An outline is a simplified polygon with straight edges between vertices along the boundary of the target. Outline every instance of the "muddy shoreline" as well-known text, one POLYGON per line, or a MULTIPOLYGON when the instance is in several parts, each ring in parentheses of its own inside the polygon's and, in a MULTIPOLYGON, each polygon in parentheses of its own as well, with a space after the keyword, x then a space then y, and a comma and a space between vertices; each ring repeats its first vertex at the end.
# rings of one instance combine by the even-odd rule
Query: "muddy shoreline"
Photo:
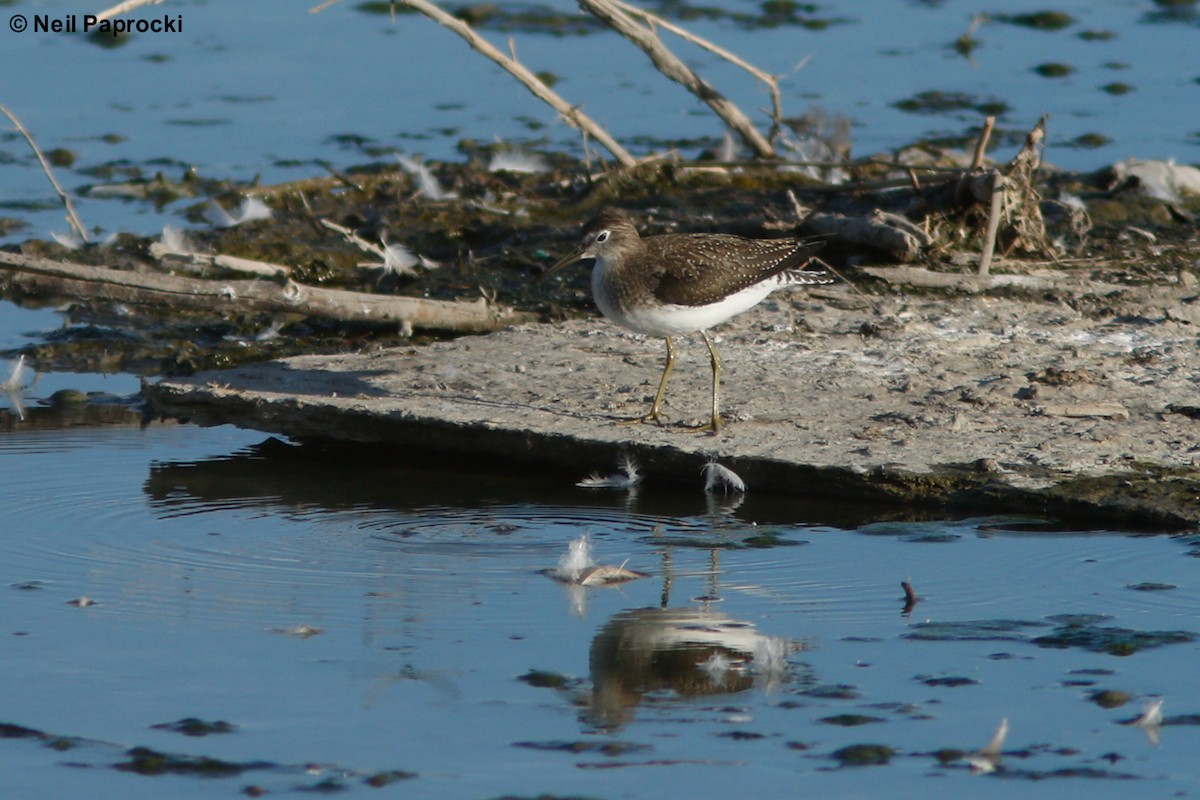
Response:
POLYGON ((724 398, 728 429, 716 437, 685 432, 683 426, 703 420, 709 377, 706 351, 697 337, 684 340, 666 407, 666 426, 618 424, 614 418, 644 413, 662 366, 662 341, 626 333, 602 319, 524 325, 482 337, 356 354, 301 357, 147 384, 145 392, 157 412, 210 424, 227 422, 305 440, 363 442, 519 462, 531 468, 561 470, 565 482, 614 467, 623 453, 634 456, 649 481, 700 485, 699 468, 712 458, 740 473, 751 489, 955 508, 971 507, 1091 517, 1109 523, 1184 529, 1200 522, 1200 443, 1196 415, 1196 329, 1178 318, 1187 288, 1138 291, 1144 315, 1098 318, 1061 304, 991 296, 862 298, 844 289, 778 297, 717 330, 725 365, 724 398))
MULTIPOLYGON (((252 279, 292 301, 311 287, 335 289, 340 296, 475 304, 540 321, 453 340, 413 317, 366 323, 305 310, 262 310, 230 275, 201 268, 212 305, 140 304, 104 289, 71 288, 76 325, 21 352, 41 369, 121 369, 151 378, 144 391, 153 413, 209 423, 228 422, 301 440, 361 442, 519 463, 529 469, 560 470, 571 483, 633 454, 650 482, 695 483, 701 466, 713 457, 741 474, 753 491, 773 491, 944 507, 996 508, 1090 517, 1115 524, 1184 529, 1200 523, 1196 339, 1200 328, 1200 251, 1194 194, 1165 199, 1148 196, 1148 181, 1186 169, 1160 163, 1158 172, 1073 175, 1029 167, 1037 147, 1023 149, 1009 166, 976 168, 926 148, 855 164, 849 183, 822 182, 770 164, 709 165, 657 162, 594 174, 573 163, 529 175, 490 172, 482 162, 430 167, 453 197, 432 201, 414 176, 392 166, 286 186, 247 188, 242 195, 265 203, 269 218, 189 234, 193 251, 278 264, 283 277, 252 279), (646 232, 722 231, 754 236, 823 235, 826 259, 847 281, 833 288, 777 297, 715 331, 726 367, 723 395, 729 430, 715 438, 679 432, 703 418, 709 384, 707 353, 697 338, 683 342, 666 409, 666 427, 615 425, 614 418, 645 414, 662 368, 663 343, 622 331, 594 316, 585 269, 541 282, 537 276, 574 243, 582 220, 606 205, 629 209, 646 232), (405 271, 363 267, 363 244, 401 242, 422 265, 405 271), (998 171, 1008 174, 1000 207, 973 191, 998 171), (990 222, 999 222, 990 274, 980 260, 990 222), (830 234, 811 228, 817 219, 837 222, 830 234)), ((178 280, 178 262, 157 261, 154 241, 132 238, 70 252, 32 241, 21 248, 23 257, 99 265, 103 271, 178 280)), ((8 298, 55 303, 54 291, 11 271, 0 274, 8 298)))

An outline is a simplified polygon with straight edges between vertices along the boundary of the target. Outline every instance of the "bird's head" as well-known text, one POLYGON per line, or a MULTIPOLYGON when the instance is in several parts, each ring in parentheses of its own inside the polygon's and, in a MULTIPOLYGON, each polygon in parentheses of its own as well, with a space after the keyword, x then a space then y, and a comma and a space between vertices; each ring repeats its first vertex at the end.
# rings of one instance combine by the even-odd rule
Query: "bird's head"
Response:
POLYGON ((589 266, 599 260, 610 261, 620 257, 626 251, 637 246, 640 238, 634 221, 624 212, 616 209, 606 209, 592 219, 584 226, 580 246, 550 267, 543 276, 549 275, 566 267, 579 263, 590 262, 589 266))

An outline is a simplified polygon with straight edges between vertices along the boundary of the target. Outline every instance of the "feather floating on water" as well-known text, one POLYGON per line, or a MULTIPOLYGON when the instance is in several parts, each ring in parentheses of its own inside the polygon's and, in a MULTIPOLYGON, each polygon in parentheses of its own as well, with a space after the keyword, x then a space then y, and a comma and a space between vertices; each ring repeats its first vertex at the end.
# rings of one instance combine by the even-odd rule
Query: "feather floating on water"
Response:
POLYGON ((714 492, 720 486, 725 492, 746 493, 746 485, 742 478, 730 469, 713 460, 706 463, 702 469, 705 477, 704 491, 708 493, 714 492))
POLYGON ((618 584, 648 576, 646 574, 625 568, 627 561, 619 566, 597 564, 592 557, 591 544, 586 534, 569 542, 567 553, 561 557, 555 569, 545 572, 560 582, 583 586, 601 586, 618 584))
POLYGON ((607 476, 602 476, 597 473, 593 473, 588 477, 577 482, 576 486, 584 488, 612 488, 629 490, 635 488, 640 482, 642 478, 639 467, 632 457, 625 455, 618 466, 620 472, 607 476))

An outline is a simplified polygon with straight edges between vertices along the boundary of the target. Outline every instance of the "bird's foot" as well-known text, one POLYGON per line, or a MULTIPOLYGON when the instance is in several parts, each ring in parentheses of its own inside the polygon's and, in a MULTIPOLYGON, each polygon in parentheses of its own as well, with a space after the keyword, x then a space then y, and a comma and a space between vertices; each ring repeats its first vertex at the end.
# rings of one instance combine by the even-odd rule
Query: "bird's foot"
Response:
POLYGON ((713 417, 709 422, 695 425, 689 425, 682 428, 682 432, 695 433, 707 433, 714 436, 719 435, 722 429, 722 422, 720 417, 713 417))
POLYGON ((623 425, 643 424, 652 422, 660 426, 664 424, 661 414, 655 410, 640 417, 634 417, 630 418, 622 417, 616 419, 616 424, 623 425))
MULTIPOLYGON (((723 429, 720 419, 716 419, 705 423, 691 425, 682 423, 678 423, 669 427, 669 432, 690 434, 705 433, 718 436, 723 429)), ((615 424, 626 425, 653 423, 661 427, 668 425, 660 415, 647 414, 643 416, 632 418, 618 418, 615 424)))

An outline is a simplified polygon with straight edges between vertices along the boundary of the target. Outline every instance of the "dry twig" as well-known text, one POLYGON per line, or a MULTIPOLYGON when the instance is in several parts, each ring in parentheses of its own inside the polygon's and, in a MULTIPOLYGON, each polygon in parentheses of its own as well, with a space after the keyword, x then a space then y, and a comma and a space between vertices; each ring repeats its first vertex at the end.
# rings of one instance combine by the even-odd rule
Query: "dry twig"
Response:
POLYGON ((977 142, 972 162, 971 169, 976 170, 981 168, 985 155, 987 146, 996 121, 994 116, 987 116, 984 121, 984 125, 977 142))
MULTIPOLYGON (((663 43, 651 25, 639 22, 613 0, 578 0, 581 6, 616 30, 646 53, 659 71, 669 78, 681 84, 709 106, 746 144, 758 158, 774 158, 776 154, 772 145, 752 124, 741 110, 700 77, 670 50, 663 43)), ((404 0, 411 4, 422 0, 404 0)))
POLYGON ((428 0, 400 0, 406 5, 459 35, 474 49, 500 66, 511 74, 535 95, 553 108, 569 124, 599 142, 626 168, 636 165, 636 159, 621 146, 606 130, 576 107, 568 103, 521 63, 506 55, 479 35, 464 21, 448 13, 428 0))
POLYGON ((777 130, 782 127, 782 103, 778 76, 768 73, 754 66, 735 54, 705 39, 650 12, 620 0, 612 0, 613 4, 622 10, 640 17, 653 28, 661 27, 737 66, 750 74, 766 86, 771 97, 773 126, 777 130))
POLYGON ((52 186, 63 202, 68 214, 68 221, 83 242, 88 242, 88 236, 76 213, 70 197, 56 179, 45 156, 29 132, 15 115, 5 106, 0 103, 0 111, 10 120, 32 148, 52 186))
POLYGON ((206 280, 154 273, 90 266, 0 251, 0 289, 21 291, 36 296, 65 296, 197 310, 211 313, 256 311, 294 314, 356 322, 395 323, 414 328, 464 332, 488 332, 532 319, 533 315, 481 301, 465 302, 382 295, 302 285, 289 280, 283 283, 260 280, 206 280))
POLYGON ((105 10, 96 15, 98 21, 106 20, 145 5, 152 5, 161 4, 164 0, 126 0, 105 10))

